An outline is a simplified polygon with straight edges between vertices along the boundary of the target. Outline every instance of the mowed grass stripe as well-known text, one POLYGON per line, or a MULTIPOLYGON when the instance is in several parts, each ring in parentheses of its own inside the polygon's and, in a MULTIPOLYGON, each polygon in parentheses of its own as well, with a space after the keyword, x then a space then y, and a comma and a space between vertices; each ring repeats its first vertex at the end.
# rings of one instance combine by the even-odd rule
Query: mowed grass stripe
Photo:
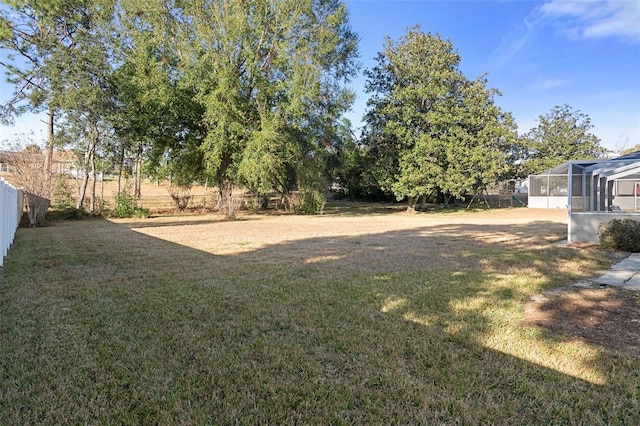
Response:
POLYGON ((489 225, 456 223, 443 225, 447 218, 413 217, 393 215, 378 217, 247 218, 236 222, 212 221, 195 224, 184 218, 165 222, 103 221, 61 222, 45 228, 20 230, 0 283, 0 423, 239 424, 324 423, 348 424, 483 423, 532 423, 635 424, 640 420, 638 359, 631 356, 554 337, 521 324, 522 304, 532 293, 601 271, 607 259, 594 247, 578 250, 550 244, 563 236, 564 226, 551 221, 533 229, 525 224, 489 225))

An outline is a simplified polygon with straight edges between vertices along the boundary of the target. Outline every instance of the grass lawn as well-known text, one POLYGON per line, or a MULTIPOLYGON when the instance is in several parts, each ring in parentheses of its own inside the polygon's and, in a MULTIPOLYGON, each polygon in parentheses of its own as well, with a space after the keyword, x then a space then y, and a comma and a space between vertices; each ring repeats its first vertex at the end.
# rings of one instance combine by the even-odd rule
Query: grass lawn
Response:
POLYGON ((523 304, 532 294, 600 273, 611 265, 609 255, 596 247, 574 248, 552 244, 566 237, 566 214, 513 209, 474 213, 437 213, 421 214, 330 208, 325 216, 243 216, 235 222, 216 216, 162 217, 138 220, 55 222, 46 228, 20 229, 0 279, 0 424, 630 424, 640 424, 640 359, 631 355, 560 337, 523 324, 523 304))

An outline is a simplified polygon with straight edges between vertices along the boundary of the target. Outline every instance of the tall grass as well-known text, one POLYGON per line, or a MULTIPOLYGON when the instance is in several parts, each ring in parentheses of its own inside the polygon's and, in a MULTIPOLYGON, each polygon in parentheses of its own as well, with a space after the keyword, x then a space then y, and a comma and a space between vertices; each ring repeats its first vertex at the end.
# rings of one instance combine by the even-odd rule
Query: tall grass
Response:
POLYGON ((20 230, 0 281, 0 424, 619 424, 640 423, 640 361, 632 356, 560 338, 522 324, 522 305, 530 294, 596 273, 606 266, 606 258, 596 248, 576 250, 549 243, 563 237, 564 226, 551 223, 532 231, 529 225, 479 226, 457 224, 432 228, 423 218, 384 217, 389 229, 378 231, 373 221, 368 232, 331 233, 343 221, 367 225, 368 217, 264 218, 228 222, 197 219, 192 224, 163 221, 106 221, 60 222, 44 228, 20 230), (252 241, 251 234, 258 227, 268 228, 275 236, 298 226, 297 237, 252 241), (144 234, 173 235, 174 242, 144 234), (306 232, 324 226, 324 235, 306 232), (395 219, 404 226, 393 230, 395 219))

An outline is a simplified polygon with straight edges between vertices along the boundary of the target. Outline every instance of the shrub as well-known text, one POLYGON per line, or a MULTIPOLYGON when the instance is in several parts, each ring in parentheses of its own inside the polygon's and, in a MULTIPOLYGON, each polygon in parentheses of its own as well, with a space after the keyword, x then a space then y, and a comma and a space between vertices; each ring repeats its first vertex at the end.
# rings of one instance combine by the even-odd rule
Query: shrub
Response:
POLYGON ((180 212, 186 209, 188 205, 192 200, 193 196, 191 194, 191 185, 182 185, 176 186, 170 185, 167 189, 176 207, 180 212))
POLYGON ((301 215, 302 214, 312 214, 323 213, 326 202, 326 199, 324 195, 316 191, 303 192, 297 193, 292 193, 289 198, 290 209, 295 214, 301 215))
POLYGON ((56 210, 63 211, 73 209, 75 209, 76 201, 73 195, 72 189, 66 177, 61 175, 56 175, 54 182, 53 189, 53 198, 52 207, 56 210))
POLYGON ((92 215, 84 209, 78 209, 74 207, 71 207, 52 211, 49 215, 50 220, 81 220, 90 218, 92 215))
POLYGON ((84 208, 76 208, 76 203, 71 186, 69 184, 68 178, 62 175, 56 175, 53 184, 53 200, 52 204, 53 210, 49 215, 50 219, 55 220, 78 220, 90 218, 91 214, 87 212, 84 208))
POLYGON ((599 233, 600 243, 603 248, 610 248, 623 250, 629 252, 640 252, 640 221, 629 219, 614 219, 606 223, 600 224, 599 229, 599 233))
POLYGON ((136 197, 126 192, 120 192, 115 195, 115 208, 110 213, 111 217, 128 218, 134 217, 139 218, 148 217, 149 213, 149 210, 138 206, 136 197))

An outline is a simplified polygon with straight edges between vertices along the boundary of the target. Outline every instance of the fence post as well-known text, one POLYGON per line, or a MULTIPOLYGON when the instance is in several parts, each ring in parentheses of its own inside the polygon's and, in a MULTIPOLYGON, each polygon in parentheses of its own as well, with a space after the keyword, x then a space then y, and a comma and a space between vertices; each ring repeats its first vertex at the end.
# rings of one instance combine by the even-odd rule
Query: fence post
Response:
POLYGON ((12 243, 21 217, 23 204, 22 201, 22 192, 8 183, 2 178, 0 178, 0 267, 2 267, 4 259, 12 243))

